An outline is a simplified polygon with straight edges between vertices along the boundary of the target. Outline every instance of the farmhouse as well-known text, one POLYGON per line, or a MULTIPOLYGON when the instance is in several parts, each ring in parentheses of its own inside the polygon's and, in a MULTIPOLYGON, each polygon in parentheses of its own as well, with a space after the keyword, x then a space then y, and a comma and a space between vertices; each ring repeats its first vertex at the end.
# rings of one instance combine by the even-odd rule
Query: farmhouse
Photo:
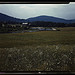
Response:
POLYGON ((27 23, 22 23, 22 25, 30 25, 32 24, 25 22, 27 23))

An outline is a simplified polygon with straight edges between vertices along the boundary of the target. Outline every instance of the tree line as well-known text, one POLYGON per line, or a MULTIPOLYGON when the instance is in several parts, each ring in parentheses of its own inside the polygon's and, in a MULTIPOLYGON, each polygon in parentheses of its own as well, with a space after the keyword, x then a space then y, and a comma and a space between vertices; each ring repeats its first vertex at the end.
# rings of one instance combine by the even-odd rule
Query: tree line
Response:
POLYGON ((23 25, 22 22, 15 22, 9 21, 7 22, 0 22, 0 33, 8 33, 17 31, 21 31, 29 29, 30 26, 27 24, 28 25, 23 25))
POLYGON ((36 22, 31 22, 31 26, 34 27, 75 27, 75 23, 61 23, 51 22, 39 21, 34 21, 36 22))
POLYGON ((10 21, 6 22, 0 22, 0 33, 7 33, 15 31, 27 30, 31 27, 75 27, 75 23, 62 23, 50 22, 40 21, 30 22, 29 21, 27 25, 23 25, 22 22, 15 22, 10 21), (29 24, 30 24, 30 25, 29 26, 29 24), (14 25, 15 25, 15 26, 14 27, 14 25))

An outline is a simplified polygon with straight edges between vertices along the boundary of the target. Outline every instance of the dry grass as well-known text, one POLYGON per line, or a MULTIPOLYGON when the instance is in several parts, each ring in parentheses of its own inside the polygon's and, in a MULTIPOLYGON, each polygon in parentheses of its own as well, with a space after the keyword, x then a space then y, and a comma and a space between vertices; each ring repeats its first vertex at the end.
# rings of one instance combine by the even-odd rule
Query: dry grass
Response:
POLYGON ((75 31, 41 31, 37 32, 32 32, 18 33, 14 33, 10 34, 12 33, 4 34, 0 34, 0 47, 3 48, 7 48, 10 47, 8 48, 15 47, 30 46, 45 45, 56 45, 60 44, 67 45, 71 45, 75 44, 75 31))
POLYGON ((75 71, 75 31, 68 31, 70 32, 66 31, 41 31, 39 32, 30 32, 20 33, 16 33, 0 34, 0 71, 67 71, 71 72, 75 71))
POLYGON ((48 46, 38 46, 34 47, 30 46, 26 46, 21 48, 17 47, 19 48, 13 47, 15 48, 0 48, 0 71, 67 71, 71 72, 75 71, 75 52, 74 54, 75 50, 75 45, 48 45, 50 46, 46 45, 48 46))

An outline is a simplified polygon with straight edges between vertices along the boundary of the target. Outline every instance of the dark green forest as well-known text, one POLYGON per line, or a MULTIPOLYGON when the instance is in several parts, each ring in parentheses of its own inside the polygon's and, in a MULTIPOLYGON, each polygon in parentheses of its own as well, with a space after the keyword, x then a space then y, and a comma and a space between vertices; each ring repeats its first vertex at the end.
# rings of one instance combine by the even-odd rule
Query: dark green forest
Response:
POLYGON ((36 27, 75 27, 75 23, 62 23, 50 22, 38 21, 34 21, 36 22, 31 22, 31 26, 36 27))
POLYGON ((30 29, 30 27, 75 27, 75 23, 62 23, 50 22, 40 21, 30 22, 29 21, 27 25, 23 24, 21 23, 23 22, 18 22, 14 21, 16 22, 12 21, 6 21, 8 22, 2 21, 4 22, 0 22, 0 33, 9 33, 15 31, 21 31, 30 29), (29 24, 30 24, 30 25, 29 26, 29 24))

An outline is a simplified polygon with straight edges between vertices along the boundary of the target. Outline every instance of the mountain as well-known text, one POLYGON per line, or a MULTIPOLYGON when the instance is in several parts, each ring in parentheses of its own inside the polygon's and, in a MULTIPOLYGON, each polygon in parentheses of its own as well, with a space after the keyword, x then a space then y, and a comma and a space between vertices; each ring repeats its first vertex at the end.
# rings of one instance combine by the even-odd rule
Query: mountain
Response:
POLYGON ((64 19, 51 16, 42 15, 40 16, 30 18, 26 19, 21 19, 12 17, 5 14, 0 13, 0 21, 1 21, 5 22, 3 21, 8 22, 8 21, 15 22, 20 22, 18 23, 23 22, 28 22, 41 21, 51 22, 64 23, 75 23, 75 19, 69 20, 64 19))
POLYGON ((1 21, 5 22, 3 21, 8 22, 8 21, 15 22, 26 22, 26 20, 24 19, 15 18, 4 14, 0 13, 0 21, 1 21))
POLYGON ((26 19, 27 20, 29 20, 31 22, 37 21, 41 21, 52 22, 56 22, 59 23, 57 22, 62 23, 71 23, 75 22, 75 20, 68 20, 64 19, 51 16, 41 15, 43 16, 39 16, 26 19))

